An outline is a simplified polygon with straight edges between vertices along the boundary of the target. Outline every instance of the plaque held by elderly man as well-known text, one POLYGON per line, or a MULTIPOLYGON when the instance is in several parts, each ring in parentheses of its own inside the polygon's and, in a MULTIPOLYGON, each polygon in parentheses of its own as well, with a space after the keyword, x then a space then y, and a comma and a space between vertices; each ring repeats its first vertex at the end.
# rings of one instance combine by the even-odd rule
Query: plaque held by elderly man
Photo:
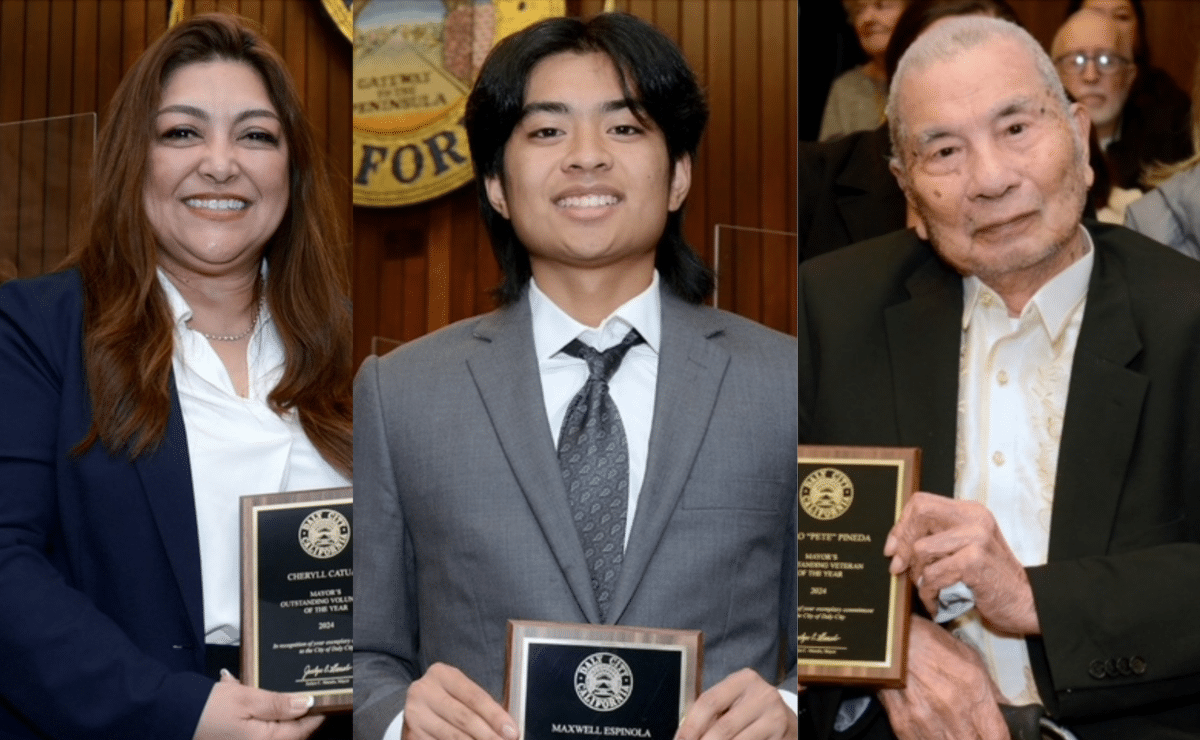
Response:
POLYGON ((241 498, 242 558, 242 683, 277 692, 313 694, 315 712, 343 711, 352 709, 353 519, 352 488, 342 488, 248 496, 241 498))
POLYGON ((523 740, 589 740, 635 738, 650 740, 673 740, 680 721, 699 693, 702 671, 703 636, 699 631, 522 621, 510 620, 505 691, 506 708, 516 721, 523 740))
POLYGON ((798 450, 799 509, 798 538, 798 671, 800 684, 832 683, 903 686, 911 591, 905 575, 893 576, 883 552, 887 537, 919 480, 920 450, 913 448, 887 448, 800 446, 798 450))

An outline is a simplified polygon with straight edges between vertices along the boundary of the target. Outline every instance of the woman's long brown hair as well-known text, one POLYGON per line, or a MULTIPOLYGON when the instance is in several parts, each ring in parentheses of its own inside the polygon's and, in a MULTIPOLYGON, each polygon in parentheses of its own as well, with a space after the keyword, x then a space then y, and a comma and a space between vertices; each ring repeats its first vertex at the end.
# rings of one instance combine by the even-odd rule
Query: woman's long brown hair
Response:
POLYGON ((233 15, 205 14, 181 23, 151 45, 119 84, 96 146, 90 226, 85 241, 71 259, 81 270, 84 289, 84 357, 93 410, 91 431, 76 449, 82 453, 99 440, 113 455, 125 450, 131 459, 155 449, 165 435, 172 404, 173 325, 166 298, 156 278, 158 244, 142 206, 154 117, 171 73, 188 64, 218 59, 246 63, 258 72, 280 117, 290 157, 290 199, 282 223, 264 248, 268 271, 266 298, 283 343, 286 358, 284 374, 267 400, 275 413, 297 412, 306 435, 330 464, 348 476, 352 465, 351 324, 345 256, 346 247, 323 162, 285 63, 264 39, 233 15))

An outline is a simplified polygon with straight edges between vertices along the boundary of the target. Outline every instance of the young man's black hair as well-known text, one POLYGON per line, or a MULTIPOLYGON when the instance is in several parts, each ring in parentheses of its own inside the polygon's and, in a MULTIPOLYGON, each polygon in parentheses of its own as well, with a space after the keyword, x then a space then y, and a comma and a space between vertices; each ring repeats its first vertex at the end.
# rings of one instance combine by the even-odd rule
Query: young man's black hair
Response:
MULTIPOLYGON (((504 278, 493 294, 500 305, 508 305, 519 299, 532 273, 527 251, 509 221, 491 206, 484 185, 485 178, 498 177, 504 182, 504 147, 524 113, 525 88, 532 70, 539 61, 556 54, 601 52, 610 58, 618 71, 628 107, 643 123, 651 123, 663 133, 671 162, 694 156, 708 116, 706 101, 694 75, 677 46, 659 30, 636 17, 621 13, 605 13, 586 20, 552 17, 502 40, 487 58, 466 104, 465 123, 476 174, 481 212, 504 278)), ((682 237, 682 208, 670 213, 657 247, 656 266, 665 285, 677 296, 693 304, 702 302, 713 290, 713 275, 682 237)))

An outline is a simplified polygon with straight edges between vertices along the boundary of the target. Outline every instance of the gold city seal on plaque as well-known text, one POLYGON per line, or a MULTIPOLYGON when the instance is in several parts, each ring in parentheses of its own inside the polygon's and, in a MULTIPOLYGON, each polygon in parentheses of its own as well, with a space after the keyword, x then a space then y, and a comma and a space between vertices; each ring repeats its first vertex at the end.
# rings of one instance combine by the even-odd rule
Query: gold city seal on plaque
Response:
POLYGON ((353 124, 354 133, 353 180, 354 204, 385 207, 407 205, 435 198, 472 180, 473 172, 462 120, 469 91, 486 56, 497 41, 537 21, 565 14, 565 0, 372 0, 354 3, 353 124))

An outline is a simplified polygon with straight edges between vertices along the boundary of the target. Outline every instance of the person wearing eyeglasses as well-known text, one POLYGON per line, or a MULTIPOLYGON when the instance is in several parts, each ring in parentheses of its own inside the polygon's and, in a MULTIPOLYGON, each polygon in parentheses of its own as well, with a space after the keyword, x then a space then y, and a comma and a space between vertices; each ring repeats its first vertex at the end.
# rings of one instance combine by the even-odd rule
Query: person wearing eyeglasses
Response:
POLYGON ((1151 66, 1140 21, 1134 24, 1115 16, 1109 6, 1085 1, 1080 10, 1070 15, 1056 35, 1051 54, 1068 91, 1087 107, 1093 118, 1114 186, 1149 190, 1154 184, 1146 175, 1155 166, 1183 161, 1192 154, 1189 120, 1190 99, 1163 71, 1151 66), (1080 50, 1084 57, 1108 50, 1124 61, 1109 59, 1107 65, 1080 61, 1080 50), (1109 100, 1084 100, 1084 95, 1106 94, 1109 100), (1100 70, 1101 65, 1109 67, 1107 74, 1100 70), (1119 90, 1120 104, 1113 100, 1119 90), (1114 32, 1119 42, 1111 40, 1114 32))
POLYGON ((1135 78, 1121 117, 1120 137, 1107 148, 1105 155, 1115 182, 1125 187, 1137 187, 1146 190, 1157 185, 1153 172, 1158 164, 1176 163, 1191 157, 1194 152, 1190 135, 1190 99, 1188 93, 1163 69, 1155 64, 1147 33, 1147 13, 1164 13, 1161 2, 1148 10, 1142 0, 1069 0, 1063 16, 1065 20, 1081 8, 1096 10, 1109 16, 1118 28, 1132 38, 1133 60, 1137 68, 1135 78))
POLYGON ((1136 67, 1132 59, 1132 38, 1121 31, 1108 15, 1084 7, 1074 14, 1060 27, 1053 40, 1051 52, 1052 58, 1067 91, 1086 108, 1097 131, 1101 146, 1105 148, 1118 137, 1121 114, 1136 74, 1136 67))
MULTIPOLYGON (((1074 99, 1085 107, 1091 119, 1102 153, 1122 135, 1122 116, 1138 69, 1133 59, 1133 38, 1107 14, 1090 8, 1083 8, 1070 16, 1057 32, 1051 46, 1051 56, 1065 88, 1074 99)), ((1098 220, 1114 223, 1123 223, 1125 207, 1142 195, 1136 183, 1114 182, 1106 204, 1097 205, 1098 220)))

